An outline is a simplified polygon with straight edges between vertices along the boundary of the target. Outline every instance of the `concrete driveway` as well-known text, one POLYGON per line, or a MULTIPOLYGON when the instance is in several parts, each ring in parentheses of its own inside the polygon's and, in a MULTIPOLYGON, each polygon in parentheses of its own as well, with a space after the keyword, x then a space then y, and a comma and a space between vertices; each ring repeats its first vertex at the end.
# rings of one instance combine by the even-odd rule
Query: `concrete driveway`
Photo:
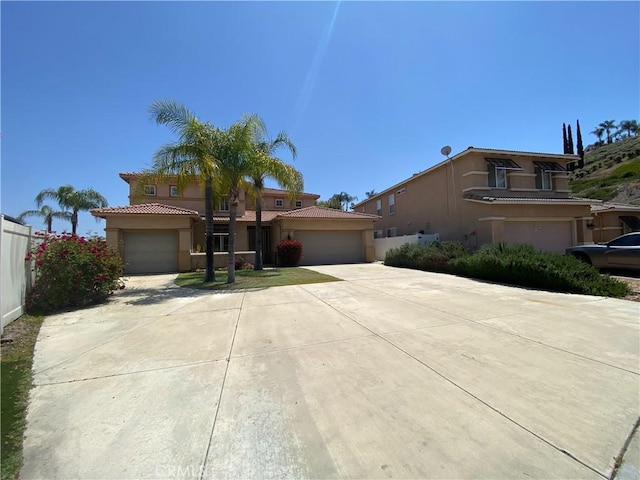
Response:
MULTIPOLYGON (((106 305, 47 318, 40 333, 34 362, 35 386, 31 394, 22 478, 95 479, 188 478, 608 478, 640 414, 640 304, 628 301, 526 290, 443 275, 368 264, 313 267, 345 281, 228 293, 205 293, 173 287, 173 276, 136 277, 106 305)), ((631 479, 640 460, 639 441, 632 440, 621 472, 631 479)))

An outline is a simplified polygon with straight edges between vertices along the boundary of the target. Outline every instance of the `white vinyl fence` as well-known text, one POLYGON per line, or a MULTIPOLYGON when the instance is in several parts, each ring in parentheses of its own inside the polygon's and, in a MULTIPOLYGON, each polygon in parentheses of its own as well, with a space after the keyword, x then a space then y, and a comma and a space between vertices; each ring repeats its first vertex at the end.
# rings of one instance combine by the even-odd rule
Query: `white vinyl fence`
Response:
POLYGON ((0 262, 1 266, 0 291, 0 302, 2 315, 0 327, 0 334, 5 326, 23 314, 26 291, 31 285, 31 278, 30 263, 24 260, 32 242, 32 227, 18 224, 8 220, 2 215, 0 219, 0 262))
POLYGON ((440 240, 440 236, 437 234, 419 234, 391 237, 374 239, 374 247, 376 260, 384 260, 387 251, 392 248, 396 248, 408 243, 411 244, 422 244, 430 242, 436 242, 440 240))

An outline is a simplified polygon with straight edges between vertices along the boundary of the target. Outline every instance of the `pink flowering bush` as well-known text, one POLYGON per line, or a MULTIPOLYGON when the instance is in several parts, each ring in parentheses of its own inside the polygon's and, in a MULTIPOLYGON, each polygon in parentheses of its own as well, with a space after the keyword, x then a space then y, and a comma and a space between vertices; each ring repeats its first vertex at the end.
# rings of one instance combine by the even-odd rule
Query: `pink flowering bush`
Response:
POLYGON ((48 313, 68 308, 79 307, 103 301, 115 290, 125 288, 121 277, 124 270, 123 262, 118 252, 108 248, 105 241, 99 237, 86 238, 72 234, 41 234, 42 242, 27 255, 27 260, 32 260, 36 274, 34 287, 27 293, 26 308, 28 312, 48 313))

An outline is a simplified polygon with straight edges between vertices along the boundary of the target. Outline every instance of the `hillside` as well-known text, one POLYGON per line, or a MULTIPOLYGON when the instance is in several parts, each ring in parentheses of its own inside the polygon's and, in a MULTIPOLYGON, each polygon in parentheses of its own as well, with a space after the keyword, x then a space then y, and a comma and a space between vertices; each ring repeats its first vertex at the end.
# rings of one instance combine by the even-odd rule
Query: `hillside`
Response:
POLYGON ((585 164, 584 168, 574 171, 570 180, 570 186, 573 196, 596 199, 618 203, 626 203, 640 205, 640 137, 630 137, 608 145, 603 145, 585 153, 585 164))

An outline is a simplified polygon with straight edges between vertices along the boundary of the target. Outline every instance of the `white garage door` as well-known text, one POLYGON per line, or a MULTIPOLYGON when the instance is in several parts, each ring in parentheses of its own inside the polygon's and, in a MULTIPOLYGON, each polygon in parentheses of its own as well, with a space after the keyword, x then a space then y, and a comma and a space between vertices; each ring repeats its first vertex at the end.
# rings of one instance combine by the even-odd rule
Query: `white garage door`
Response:
POLYGON ((295 239, 303 242, 303 254, 300 265, 342 264, 345 263, 359 263, 363 261, 362 235, 361 231, 295 231, 295 239))
POLYGON ((125 272, 130 274, 141 273, 168 273, 177 272, 178 242, 178 236, 176 231, 168 232, 125 232, 124 237, 124 242, 125 272))
POLYGON ((565 249, 572 246, 572 222, 568 221, 526 222, 510 222, 506 221, 504 224, 504 238, 506 243, 511 245, 516 244, 532 244, 537 250, 547 252, 559 252, 564 253, 565 249))

